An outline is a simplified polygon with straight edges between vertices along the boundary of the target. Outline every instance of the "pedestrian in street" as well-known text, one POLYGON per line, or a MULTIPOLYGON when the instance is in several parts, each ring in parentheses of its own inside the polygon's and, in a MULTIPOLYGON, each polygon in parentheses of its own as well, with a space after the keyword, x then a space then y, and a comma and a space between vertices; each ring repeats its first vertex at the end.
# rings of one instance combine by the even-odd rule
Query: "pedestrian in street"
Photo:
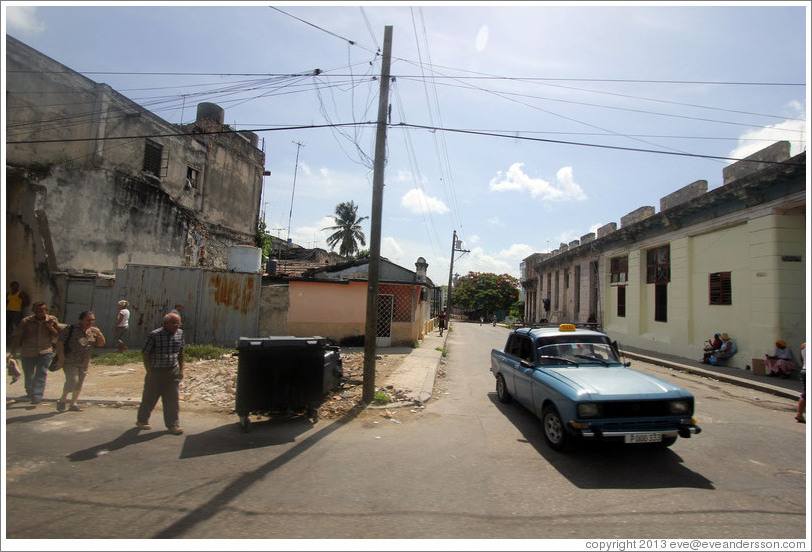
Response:
POLYGON ((142 350, 146 372, 141 402, 138 410, 136 426, 141 430, 152 429, 149 418, 160 397, 162 402, 164 422, 169 432, 178 436, 184 432, 179 423, 179 386, 184 374, 184 344, 183 332, 180 328, 181 319, 178 313, 169 313, 164 316, 162 327, 154 330, 149 334, 142 350))
POLYGON ((769 371, 766 376, 773 377, 780 376, 784 378, 788 378, 793 370, 797 369, 798 367, 791 349, 789 348, 784 340, 778 339, 775 343, 775 350, 773 355, 765 355, 765 364, 769 371))
POLYGON ((438 316, 439 336, 443 336, 443 332, 446 327, 446 323, 447 317, 445 312, 441 311, 438 316))
POLYGON ((118 352, 121 353, 128 349, 128 347, 124 342, 124 338, 125 338, 129 328, 128 324, 130 316, 129 305, 128 300, 120 300, 117 304, 118 312, 116 321, 113 330, 113 338, 115 343, 118 347, 118 352))
POLYGON ((90 311, 84 311, 79 316, 78 324, 71 325, 60 332, 56 347, 58 362, 64 373, 65 381, 61 398, 57 401, 56 408, 60 413, 67 409, 71 411, 84 411, 78 404, 78 399, 85 379, 87 375, 94 348, 99 347, 104 347, 106 341, 101 331, 95 325, 95 314, 90 311), (71 395, 70 405, 67 404, 68 395, 71 395))
POLYGON ((806 368, 805 364, 806 352, 806 343, 802 343, 800 350, 801 363, 800 378, 802 386, 802 391, 798 402, 796 415, 795 416, 796 421, 800 423, 805 423, 805 414, 806 368))
POLYGON ((182 316, 182 311, 184 307, 184 305, 179 303, 174 305, 174 308, 169 311, 171 313, 177 314, 178 316, 182 316))
POLYGON ((10 290, 7 294, 6 307, 6 334, 10 336, 23 319, 23 314, 30 301, 26 293, 20 289, 19 282, 15 281, 10 283, 10 290))
POLYGON ((47 307, 45 302, 37 301, 32 306, 33 315, 23 318, 12 335, 10 349, 12 356, 16 356, 20 352, 24 377, 24 385, 27 398, 35 405, 41 403, 45 389, 49 365, 53 351, 52 341, 57 337, 59 331, 57 318, 47 314, 47 307))

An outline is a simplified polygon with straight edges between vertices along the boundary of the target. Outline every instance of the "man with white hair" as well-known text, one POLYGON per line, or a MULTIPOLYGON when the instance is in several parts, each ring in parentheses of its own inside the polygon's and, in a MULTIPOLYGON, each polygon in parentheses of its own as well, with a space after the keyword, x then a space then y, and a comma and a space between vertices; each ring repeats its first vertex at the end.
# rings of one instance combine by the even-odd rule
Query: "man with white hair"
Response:
POLYGON ((152 429, 149 418, 160 397, 162 402, 164 422, 170 434, 181 435, 183 431, 179 424, 179 385, 184 373, 184 343, 183 332, 180 328, 181 320, 177 313, 169 313, 164 316, 162 327, 154 330, 149 334, 142 350, 144 364, 146 371, 143 393, 137 416, 136 426, 141 430, 152 429))

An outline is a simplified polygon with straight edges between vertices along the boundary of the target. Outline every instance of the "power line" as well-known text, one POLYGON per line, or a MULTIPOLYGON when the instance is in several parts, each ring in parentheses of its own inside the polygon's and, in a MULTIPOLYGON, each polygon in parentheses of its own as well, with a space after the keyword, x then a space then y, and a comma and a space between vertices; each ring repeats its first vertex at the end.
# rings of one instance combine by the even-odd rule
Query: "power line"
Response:
MULTIPOLYGON (((739 86, 772 86, 805 87, 806 83, 763 82, 755 81, 698 81, 634 79, 577 78, 555 77, 525 77, 490 75, 474 73, 475 76, 467 76, 463 77, 443 75, 425 77, 440 80, 444 79, 489 80, 540 81, 565 82, 606 82, 640 84, 714 85, 739 86)), ((6 73, 27 73, 50 74, 78 73, 90 75, 170 76, 194 76, 249 77, 253 76, 268 77, 284 77, 307 76, 310 72, 294 73, 269 73, 265 72, 255 73, 199 72, 161 72, 151 71, 147 72, 127 71, 86 71, 66 69, 67 70, 7 70, 6 73)), ((419 74, 411 75, 406 74, 393 76, 397 78, 419 78, 423 76, 419 74)), ((452 67, 430 65, 430 67, 437 67, 445 69, 459 70, 452 67)), ((415 64, 413 60, 397 59, 410 64, 415 64)), ((353 45, 357 45, 351 40, 338 36, 353 45)), ((336 74, 333 76, 352 76, 350 75, 336 74)), ((372 53, 377 53, 373 50, 368 49, 372 53)))
MULTIPOLYGON (((534 142, 539 142, 636 152, 733 161, 741 161, 746 159, 733 157, 717 156, 681 152, 656 150, 558 140, 492 132, 465 129, 445 128, 413 124, 401 122, 387 125, 391 128, 414 129, 493 137, 534 142)), ((31 144, 54 143, 85 142, 103 140, 118 140, 202 135, 235 134, 245 131, 231 130, 197 132, 193 134, 183 132, 92 138, 72 138, 60 139, 7 141, 6 144, 31 144)), ((272 127, 252 129, 254 133, 298 130, 312 130, 325 128, 359 126, 372 126, 378 124, 373 121, 349 123, 336 123, 324 125, 305 125, 272 127)), ((803 166, 796 163, 769 161, 759 161, 766 164, 793 166, 803 166)))
MULTIPOLYGON (((741 161, 745 159, 731 157, 704 155, 673 151, 649 150, 647 149, 584 143, 537 138, 528 137, 459 129, 440 128, 404 123, 399 123, 391 126, 395 127, 416 128, 420 128, 425 130, 447 132, 504 138, 515 140, 520 140, 571 145, 627 151, 691 157, 732 161, 741 161)), ((759 161, 763 163, 770 164, 794 166, 804 166, 796 163, 765 161, 759 161)))

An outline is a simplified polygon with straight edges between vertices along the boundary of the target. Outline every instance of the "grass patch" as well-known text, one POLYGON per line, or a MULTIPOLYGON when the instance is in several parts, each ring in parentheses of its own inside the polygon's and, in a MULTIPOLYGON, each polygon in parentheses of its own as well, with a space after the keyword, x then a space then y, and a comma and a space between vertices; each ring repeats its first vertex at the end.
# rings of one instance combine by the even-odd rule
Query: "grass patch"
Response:
POLYGON ((390 398, 388 394, 382 391, 375 391, 373 399, 373 403, 381 405, 385 405, 390 402, 390 398))
MULTIPOLYGON (((104 353, 94 357, 91 362, 96 365, 112 366, 116 366, 128 364, 139 363, 143 362, 143 356, 140 349, 130 349, 121 353, 117 352, 112 352, 104 353)), ((223 355, 235 353, 235 349, 218 347, 211 345, 187 345, 184 349, 184 355, 185 361, 206 360, 218 359, 223 355)))
POLYGON ((438 347, 434 349, 441 352, 443 357, 446 357, 447 355, 447 349, 440 347, 438 347))

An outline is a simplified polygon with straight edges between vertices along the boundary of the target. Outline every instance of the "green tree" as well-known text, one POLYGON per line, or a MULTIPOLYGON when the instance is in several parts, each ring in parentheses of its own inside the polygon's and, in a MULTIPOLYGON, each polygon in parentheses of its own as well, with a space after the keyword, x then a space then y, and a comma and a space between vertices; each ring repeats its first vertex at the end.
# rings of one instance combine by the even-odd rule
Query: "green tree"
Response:
POLYGON ((483 273, 469 272, 468 274, 459 278, 456 285, 452 291, 452 305, 481 312, 485 314, 490 314, 499 309, 508 310, 519 300, 519 280, 507 274, 498 275, 493 273, 483 273))
POLYGON ((331 250, 335 250, 336 245, 340 245, 339 252, 340 256, 350 257, 360 250, 358 243, 362 246, 366 246, 365 236, 359 224, 370 217, 366 216, 359 218, 357 212, 358 208, 353 201, 339 203, 335 209, 334 226, 324 228, 321 230, 329 230, 335 232, 327 238, 327 244, 330 246, 331 250))
POLYGON ((266 229, 266 225, 265 220, 259 219, 255 236, 255 245, 261 249, 263 257, 270 259, 273 239, 266 229))
POLYGON ((525 301, 518 301, 511 305, 509 312, 509 316, 518 319, 522 319, 524 315, 525 301))

